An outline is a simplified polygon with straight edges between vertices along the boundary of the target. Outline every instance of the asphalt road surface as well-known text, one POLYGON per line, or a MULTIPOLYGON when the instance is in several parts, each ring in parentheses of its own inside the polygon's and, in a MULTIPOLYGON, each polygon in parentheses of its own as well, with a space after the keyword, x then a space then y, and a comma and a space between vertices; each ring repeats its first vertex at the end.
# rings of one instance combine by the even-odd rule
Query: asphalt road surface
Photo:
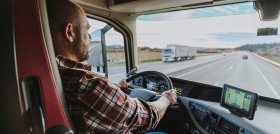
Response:
MULTIPOLYGON (((173 62, 169 62, 165 63, 161 61, 154 62, 150 62, 140 63, 139 66, 139 72, 146 71, 158 71, 163 73, 166 74, 172 73, 177 71, 180 70, 203 64, 223 58, 226 58, 221 54, 216 54, 218 55, 214 55, 198 57, 196 59, 183 61, 173 62)), ((113 81, 117 81, 121 78, 125 77, 126 76, 125 74, 126 70, 124 65, 120 66, 116 66, 110 67, 108 69, 109 76, 109 79, 113 81)))
MULTIPOLYGON (((263 96, 280 99, 280 69, 253 55, 247 52, 235 52, 226 56, 220 55, 222 54, 217 55, 198 57, 197 59, 178 62, 174 62, 168 63, 158 62, 144 63, 139 65, 140 70, 139 72, 143 71, 152 70, 163 72, 169 76, 198 82, 212 85, 222 87, 225 83, 241 88, 251 91, 255 92, 263 96), (242 55, 248 55, 248 59, 242 59, 242 55)), ((113 67, 109 68, 109 77, 111 75, 110 79, 122 79, 125 75, 125 69, 123 65, 118 67, 113 67)))

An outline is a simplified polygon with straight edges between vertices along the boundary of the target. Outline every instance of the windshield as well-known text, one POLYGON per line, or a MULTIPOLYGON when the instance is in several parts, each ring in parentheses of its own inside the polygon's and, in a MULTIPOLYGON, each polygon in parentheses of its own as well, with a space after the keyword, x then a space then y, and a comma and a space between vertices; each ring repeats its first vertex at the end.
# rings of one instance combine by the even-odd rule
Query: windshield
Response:
MULTIPOLYGON (((159 59, 156 61, 141 63, 139 70, 147 71, 148 70, 159 71, 166 74, 171 77, 188 80, 211 85, 221 87, 225 84, 228 84, 251 91, 263 96, 280 99, 280 38, 278 34, 273 36, 257 36, 257 28, 280 27, 279 19, 275 21, 260 21, 258 13, 253 7, 253 2, 243 3, 195 9, 165 13, 148 15, 142 15, 137 18, 137 43, 139 48, 149 48, 149 53, 141 53, 147 55, 146 59, 159 59), (174 49, 173 57, 165 57, 164 54, 171 53, 171 49, 166 49, 168 45, 174 49), (162 56, 152 54, 162 51, 162 56)), ((145 60, 139 58, 139 62, 145 60)))
POLYGON ((164 51, 163 49, 163 54, 171 54, 171 51, 173 50, 169 49, 165 49, 164 51))

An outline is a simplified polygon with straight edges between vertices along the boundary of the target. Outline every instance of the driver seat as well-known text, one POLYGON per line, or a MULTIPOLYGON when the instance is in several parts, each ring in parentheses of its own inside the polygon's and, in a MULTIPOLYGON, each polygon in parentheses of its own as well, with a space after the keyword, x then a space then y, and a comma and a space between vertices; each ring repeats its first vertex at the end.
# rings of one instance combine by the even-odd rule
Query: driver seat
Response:
POLYGON ((19 78, 26 77, 26 75, 34 75, 38 76, 41 84, 41 88, 43 103, 43 110, 45 123, 43 123, 45 126, 46 134, 50 134, 63 133, 71 134, 74 127, 72 123, 64 95, 64 93, 57 65, 50 32, 48 20, 46 0, 28 0, 26 1, 19 1, 14 5, 17 7, 26 7, 24 8, 19 8, 22 10, 16 10, 16 15, 21 16, 29 19, 22 19, 23 23, 19 26, 16 23, 15 27, 20 27, 24 24, 26 28, 32 28, 32 35, 32 39, 30 38, 30 34, 24 34, 24 31, 16 32, 17 33, 15 36, 23 40, 20 44, 22 49, 19 50, 19 54, 18 59, 20 66, 29 66, 30 69, 26 70, 31 72, 29 73, 19 71, 19 78), (31 66, 36 68, 30 68, 30 64, 31 66))
POLYGON ((46 2, 47 1, 43 0, 40 4, 41 17, 43 21, 42 20, 43 30, 45 37, 46 46, 49 55, 50 65, 51 65, 55 83, 56 83, 56 88, 53 89, 56 90, 58 94, 58 96, 56 97, 60 98, 61 104, 63 108, 65 116, 66 117, 68 122, 65 122, 65 124, 60 124, 53 126, 55 127, 49 128, 46 133, 47 134, 49 134, 47 132, 53 132, 53 130, 55 130, 54 132, 61 132, 69 134, 73 133, 74 129, 74 125, 71 119, 70 112, 68 108, 68 104, 67 104, 63 89, 63 88, 59 72, 57 65, 52 41, 50 32, 48 19, 47 12, 47 7, 46 2), (64 126, 68 126, 69 129, 65 129, 67 128, 64 126), (65 131, 60 131, 60 130, 64 130, 65 131))

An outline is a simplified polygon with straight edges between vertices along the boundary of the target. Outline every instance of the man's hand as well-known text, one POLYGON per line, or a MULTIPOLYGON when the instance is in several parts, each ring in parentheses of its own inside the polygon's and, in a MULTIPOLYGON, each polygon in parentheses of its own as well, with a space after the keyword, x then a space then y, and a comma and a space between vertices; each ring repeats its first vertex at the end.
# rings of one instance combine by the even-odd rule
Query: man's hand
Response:
POLYGON ((123 78, 118 84, 114 83, 120 88, 124 88, 126 87, 131 83, 127 83, 126 80, 129 78, 123 78))
POLYGON ((159 113, 160 118, 162 118, 168 106, 171 105, 175 104, 177 101, 177 96, 176 91, 175 89, 171 89, 171 90, 166 91, 162 93, 162 95, 157 101, 151 102, 152 105, 157 108, 157 109, 159 113))
POLYGON ((171 89, 171 90, 166 91, 162 93, 162 97, 166 98, 169 102, 169 105, 172 105, 176 103, 177 101, 177 97, 176 90, 175 89, 171 89))

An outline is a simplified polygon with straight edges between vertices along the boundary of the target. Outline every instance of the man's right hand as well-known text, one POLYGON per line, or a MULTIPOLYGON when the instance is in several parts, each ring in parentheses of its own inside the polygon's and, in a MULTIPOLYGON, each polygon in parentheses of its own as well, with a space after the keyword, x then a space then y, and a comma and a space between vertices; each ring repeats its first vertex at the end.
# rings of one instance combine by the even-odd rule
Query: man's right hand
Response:
POLYGON ((152 105, 157 108, 157 109, 159 113, 160 118, 162 118, 168 106, 171 105, 175 104, 177 101, 177 96, 176 91, 175 89, 171 89, 171 90, 166 91, 162 93, 162 95, 157 101, 151 102, 152 105))
POLYGON ((169 102, 169 105, 172 105, 176 103, 177 101, 177 97, 176 90, 174 89, 173 89, 163 92, 161 97, 162 97, 166 98, 169 102))

